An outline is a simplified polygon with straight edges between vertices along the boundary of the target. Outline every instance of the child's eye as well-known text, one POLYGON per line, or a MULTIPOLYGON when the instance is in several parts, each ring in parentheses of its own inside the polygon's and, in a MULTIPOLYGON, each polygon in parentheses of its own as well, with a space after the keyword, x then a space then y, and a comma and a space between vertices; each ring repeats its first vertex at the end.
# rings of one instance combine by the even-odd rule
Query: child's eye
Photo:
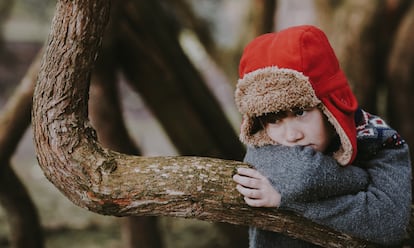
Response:
POLYGON ((305 115, 308 111, 308 110, 300 108, 296 108, 298 109, 294 109, 293 112, 295 116, 300 117, 305 115))
POLYGON ((301 116, 305 114, 305 111, 303 110, 299 110, 295 112, 296 117, 297 116, 301 116))

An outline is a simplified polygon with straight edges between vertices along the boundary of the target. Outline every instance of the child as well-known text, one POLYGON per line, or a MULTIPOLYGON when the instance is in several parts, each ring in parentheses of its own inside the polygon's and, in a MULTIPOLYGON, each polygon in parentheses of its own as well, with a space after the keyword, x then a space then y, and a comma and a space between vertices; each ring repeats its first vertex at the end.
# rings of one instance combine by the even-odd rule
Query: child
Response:
MULTIPOLYGON (((411 167, 408 147, 398 134, 381 119, 358 108, 357 101, 351 90, 325 34, 316 27, 305 25, 286 29, 279 32, 262 35, 253 40, 245 49, 240 62, 239 72, 240 76, 235 93, 236 105, 243 116, 240 138, 248 147, 245 161, 256 169, 239 168, 237 174, 233 177, 239 191, 244 197, 246 203, 253 207, 274 207, 293 211, 316 222, 357 237, 384 245, 398 245, 404 237, 410 216, 411 196, 411 167)), ((276 233, 257 229, 252 227, 249 232, 251 247, 312 247, 311 244, 276 233)))

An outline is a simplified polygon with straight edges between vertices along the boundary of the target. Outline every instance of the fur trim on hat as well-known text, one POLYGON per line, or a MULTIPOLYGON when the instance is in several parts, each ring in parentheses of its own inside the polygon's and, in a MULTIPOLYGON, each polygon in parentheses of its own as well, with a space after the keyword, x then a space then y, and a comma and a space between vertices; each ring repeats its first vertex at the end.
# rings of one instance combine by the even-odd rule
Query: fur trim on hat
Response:
POLYGON ((240 133, 240 139, 243 143, 253 146, 277 145, 267 134, 257 121, 256 117, 268 113, 291 110, 296 107, 301 108, 306 108, 313 107, 320 105, 322 111, 339 135, 342 144, 339 149, 332 156, 341 164, 346 164, 352 155, 352 146, 349 139, 333 115, 323 104, 317 97, 309 81, 308 77, 295 70, 280 68, 276 66, 270 66, 245 74, 243 78, 238 80, 235 93, 235 102, 240 112, 243 116, 240 133))
POLYGON ((331 112, 322 104, 322 111, 327 117, 328 121, 332 124, 335 130, 339 136, 341 141, 341 145, 338 150, 334 152, 333 157, 337 160, 339 164, 343 165, 347 165, 347 164, 350 160, 352 156, 352 151, 353 151, 351 142, 341 126, 331 112))
POLYGON ((313 107, 320 103, 307 77, 300 72, 290 69, 282 69, 275 66, 270 66, 245 74, 243 78, 238 80, 235 96, 236 103, 241 113, 245 114, 247 113, 254 116, 259 116, 266 113, 276 112, 290 110, 296 107, 313 107))
POLYGON ((255 122, 255 118, 266 113, 268 113, 291 110, 296 107, 302 108, 309 107, 313 107, 319 104, 320 100, 316 96, 314 91, 307 77, 300 72, 290 69, 282 69, 275 66, 270 66, 245 74, 243 78, 238 80, 235 96, 236 105, 243 116, 243 120, 241 128, 240 138, 243 143, 255 146, 260 146, 274 143, 260 126, 257 126, 261 124, 255 122))

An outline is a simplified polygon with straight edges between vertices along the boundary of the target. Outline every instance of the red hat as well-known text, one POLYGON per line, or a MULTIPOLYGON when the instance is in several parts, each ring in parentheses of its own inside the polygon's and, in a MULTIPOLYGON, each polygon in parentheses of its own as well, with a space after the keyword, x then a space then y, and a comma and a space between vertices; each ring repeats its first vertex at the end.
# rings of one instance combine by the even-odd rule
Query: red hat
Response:
POLYGON ((236 87, 235 98, 236 104, 243 117, 240 136, 242 142, 249 145, 258 146, 275 143, 266 134, 262 128, 258 128, 255 117, 268 113, 289 110, 295 107, 312 107, 320 105, 323 112, 340 137, 341 143, 340 149, 333 154, 334 158, 342 165, 350 164, 356 156, 356 129, 354 119, 354 114, 358 106, 357 101, 348 84, 347 79, 340 67, 334 52, 325 34, 319 29, 313 26, 305 25, 288 28, 279 32, 266 34, 259 36, 246 46, 241 59, 239 69, 239 79, 236 87))

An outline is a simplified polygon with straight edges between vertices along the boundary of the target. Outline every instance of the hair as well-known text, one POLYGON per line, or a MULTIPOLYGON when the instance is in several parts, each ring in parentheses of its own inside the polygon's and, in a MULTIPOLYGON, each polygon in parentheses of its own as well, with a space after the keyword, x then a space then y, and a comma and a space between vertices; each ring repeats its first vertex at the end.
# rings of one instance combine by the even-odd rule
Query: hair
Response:
POLYGON ((270 123, 274 123, 276 119, 282 119, 286 117, 289 112, 295 112, 299 110, 307 110, 316 108, 321 112, 324 119, 324 124, 327 125, 329 131, 330 143, 324 153, 331 155, 338 150, 341 144, 339 136, 334 127, 328 119, 328 117, 323 113, 322 109, 322 104, 318 104, 317 106, 313 107, 294 107, 288 110, 281 110, 283 111, 265 113, 254 118, 253 119, 253 127, 251 131, 253 135, 253 132, 257 132, 261 130, 266 130, 266 125, 270 123))

